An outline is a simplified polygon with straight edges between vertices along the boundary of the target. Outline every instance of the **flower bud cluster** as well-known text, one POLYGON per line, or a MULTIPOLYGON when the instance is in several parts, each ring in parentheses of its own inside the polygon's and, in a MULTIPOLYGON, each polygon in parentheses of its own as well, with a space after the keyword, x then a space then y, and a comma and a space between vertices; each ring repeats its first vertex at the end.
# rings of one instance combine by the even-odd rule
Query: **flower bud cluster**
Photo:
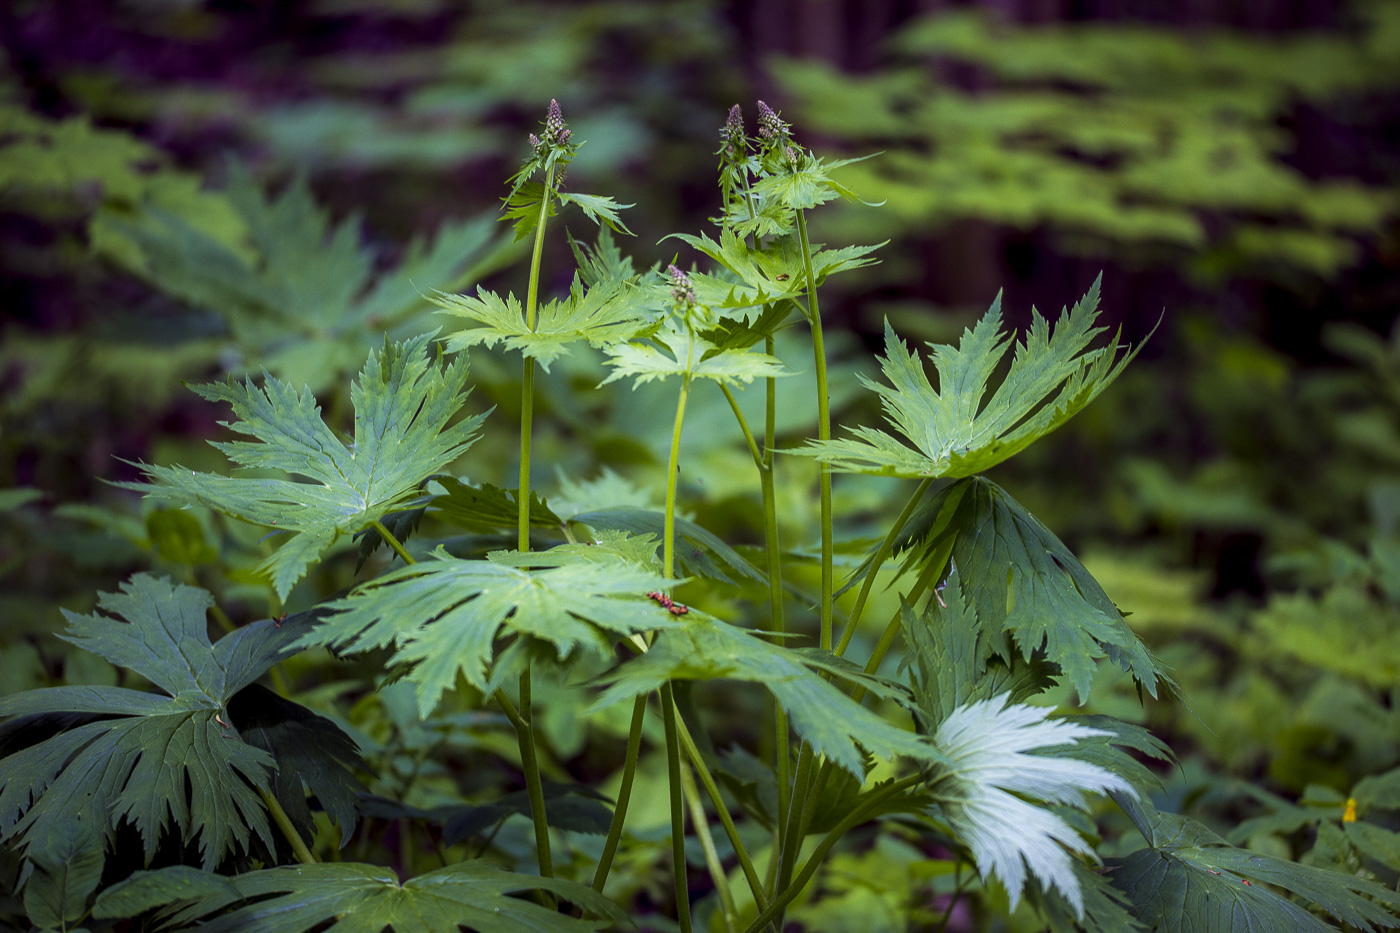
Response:
POLYGON ((542 138, 533 133, 529 134, 529 141, 536 155, 541 154, 544 149, 562 148, 567 146, 571 135, 571 131, 564 122, 561 109, 556 99, 551 99, 548 110, 542 138))
POLYGON ((690 309, 694 307, 697 301, 695 290, 688 274, 683 271, 673 264, 668 266, 667 273, 672 283, 671 294, 674 301, 678 304, 690 309))
POLYGON ((720 132, 722 143, 721 153, 731 160, 739 160, 747 146, 747 139, 744 128, 742 111, 739 105, 735 104, 730 110, 726 121, 720 132))
POLYGON ((760 99, 757 103, 759 114, 758 122, 759 126, 759 138, 770 143, 775 143, 787 140, 791 135, 791 130, 789 124, 782 120, 777 113, 760 99))

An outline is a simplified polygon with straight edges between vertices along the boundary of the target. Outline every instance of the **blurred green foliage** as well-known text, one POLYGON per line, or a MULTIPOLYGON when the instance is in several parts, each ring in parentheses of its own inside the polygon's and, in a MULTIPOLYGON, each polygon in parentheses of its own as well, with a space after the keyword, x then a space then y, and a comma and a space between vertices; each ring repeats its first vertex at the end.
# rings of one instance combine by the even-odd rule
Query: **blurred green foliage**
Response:
POLYGON ((972 11, 930 16, 904 28, 891 42, 893 62, 871 75, 848 75, 815 60, 775 60, 773 75, 796 103, 803 125, 862 150, 883 146, 886 156, 851 169, 849 182, 889 207, 880 220, 864 219, 887 231, 889 219, 913 233, 971 217, 1015 228, 1049 227, 1064 250, 1098 256, 1122 253, 1177 265, 1212 282, 1244 271, 1329 276, 1360 259, 1357 237, 1375 233, 1400 205, 1395 190, 1350 179, 1314 179, 1289 162, 1300 143, 1279 124, 1299 103, 1323 107, 1339 98, 1392 88, 1400 78, 1400 6, 1380 2, 1366 9, 1365 28, 1335 35, 1252 36, 1201 27, 1188 34, 1141 26, 1098 24, 1020 27, 992 22, 990 15, 972 11))

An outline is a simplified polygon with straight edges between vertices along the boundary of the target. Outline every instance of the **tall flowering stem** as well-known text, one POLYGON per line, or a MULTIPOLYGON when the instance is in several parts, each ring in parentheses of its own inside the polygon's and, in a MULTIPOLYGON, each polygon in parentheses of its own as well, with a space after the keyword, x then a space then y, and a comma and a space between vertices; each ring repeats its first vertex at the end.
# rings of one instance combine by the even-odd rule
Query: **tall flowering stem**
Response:
MULTIPOLYGON (((540 273, 544 236, 553 200, 556 194, 556 170, 561 175, 574 150, 569 144, 571 131, 564 122, 558 101, 551 99, 542 136, 530 135, 532 155, 518 175, 515 192, 541 165, 546 169, 534 238, 525 309, 525 324, 530 331, 536 330, 540 273)), ((539 763, 533 735, 531 671, 528 665, 519 678, 519 711, 515 710, 503 692, 497 697, 516 731, 534 827, 539 868, 543 877, 554 877, 552 856, 539 763)), ((531 456, 535 363, 527 354, 523 361, 520 439, 520 466, 518 490, 518 551, 528 552, 530 548, 531 456)))

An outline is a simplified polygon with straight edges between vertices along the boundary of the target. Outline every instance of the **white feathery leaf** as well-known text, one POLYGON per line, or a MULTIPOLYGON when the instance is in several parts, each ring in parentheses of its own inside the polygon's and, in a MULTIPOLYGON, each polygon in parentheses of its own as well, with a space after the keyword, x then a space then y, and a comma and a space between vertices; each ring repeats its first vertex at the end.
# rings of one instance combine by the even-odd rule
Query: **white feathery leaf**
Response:
POLYGON ((1119 791, 1132 796, 1136 793, 1124 779, 1101 767, 1066 756, 1048 757, 1029 753, 1042 748, 1073 745, 1082 739, 1101 737, 1108 733, 1066 721, 1048 719, 1052 709, 1009 703, 1008 693, 958 708, 937 728, 935 745, 953 764, 932 786, 942 803, 951 824, 971 849, 983 878, 994 876, 1006 887, 1013 909, 1019 901, 1026 879, 1026 868, 1046 886, 1058 889, 1082 918, 1083 898, 1069 851, 1093 855, 1090 846, 1059 816, 1022 798, 1029 797, 1056 804, 1086 808, 1085 792, 1119 791))

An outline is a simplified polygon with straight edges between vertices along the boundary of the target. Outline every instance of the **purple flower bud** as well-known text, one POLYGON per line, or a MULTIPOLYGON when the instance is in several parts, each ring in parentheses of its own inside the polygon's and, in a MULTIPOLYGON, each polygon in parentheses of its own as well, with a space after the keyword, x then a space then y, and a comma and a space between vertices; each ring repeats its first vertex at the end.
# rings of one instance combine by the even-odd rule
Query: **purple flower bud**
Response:
POLYGON ((724 143, 721 152, 732 158, 737 158, 744 149, 745 138, 742 112, 740 106, 736 104, 730 109, 725 123, 720 132, 721 139, 724 143))
POLYGON ((533 133, 530 133, 528 139, 534 151, 538 152, 541 146, 541 141, 537 135, 533 133))
POLYGON ((571 135, 571 129, 565 127, 561 129, 558 135, 558 144, 562 146, 567 143, 571 135))
POLYGON ((557 142, 560 132, 564 130, 564 124, 560 107, 556 99, 551 99, 548 109, 545 127, 545 138, 552 143, 557 142))
POLYGON ((760 100, 757 104, 759 115, 758 120, 760 137, 767 140, 774 140, 788 135, 788 128, 786 123, 780 119, 779 115, 768 106, 764 101, 760 100))
POLYGON ((667 273, 672 282, 671 296, 677 303, 692 307, 696 304, 696 296, 693 285, 687 273, 672 264, 668 266, 667 273))

